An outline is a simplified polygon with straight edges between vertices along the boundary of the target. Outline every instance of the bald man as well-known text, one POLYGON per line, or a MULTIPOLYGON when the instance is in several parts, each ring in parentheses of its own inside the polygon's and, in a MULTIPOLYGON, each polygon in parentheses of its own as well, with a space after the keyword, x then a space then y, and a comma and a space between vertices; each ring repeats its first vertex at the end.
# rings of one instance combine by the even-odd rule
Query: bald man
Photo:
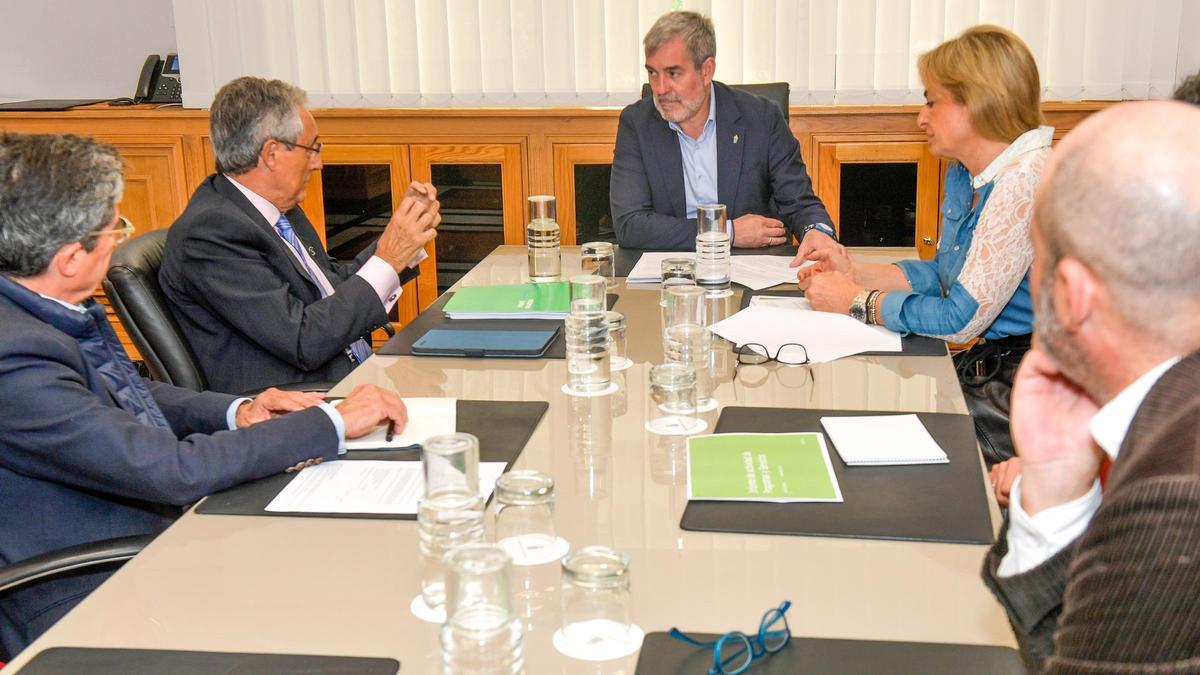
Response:
POLYGON ((1008 519, 984 566, 984 579, 1007 610, 1030 672, 1115 673, 1200 672, 1200 383, 1200 181, 1200 108, 1170 101, 1119 104, 1088 119, 1055 148, 1036 199, 1032 288, 1035 305, 1035 342, 1016 376, 1012 397, 1012 431, 1022 470, 1012 489, 1008 519), (1103 488, 1097 475, 1108 473, 1103 488))

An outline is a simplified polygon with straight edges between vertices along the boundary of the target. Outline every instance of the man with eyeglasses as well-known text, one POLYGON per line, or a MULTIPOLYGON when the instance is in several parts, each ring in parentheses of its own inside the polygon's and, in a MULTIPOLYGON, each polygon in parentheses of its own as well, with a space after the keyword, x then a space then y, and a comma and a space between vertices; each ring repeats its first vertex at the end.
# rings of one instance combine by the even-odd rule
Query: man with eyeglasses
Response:
MULTIPOLYGON (((372 386, 359 387, 335 409, 316 394, 269 389, 254 399, 178 388, 140 378, 105 317, 104 308, 91 297, 107 270, 112 253, 134 230, 116 208, 123 192, 122 162, 115 148, 76 136, 0 135, 0 567, 68 547, 116 537, 155 534, 166 528, 193 501, 238 483, 336 458, 345 438, 363 436, 382 422, 401 429, 408 418, 399 396, 372 386)), ((112 572, 81 571, 0 593, 0 661, 6 661, 53 624, 112 572)))
POLYGON ((347 265, 332 261, 301 206, 312 173, 321 168, 321 142, 303 90, 282 81, 242 76, 218 90, 210 110, 211 136, 218 172, 201 183, 168 235, 159 282, 211 388, 233 393, 276 384, 304 381, 338 381, 371 354, 370 332, 388 323, 388 313, 400 296, 402 283, 417 275, 417 265, 426 257, 422 247, 435 237, 441 208, 431 184, 413 182, 378 240, 347 265))

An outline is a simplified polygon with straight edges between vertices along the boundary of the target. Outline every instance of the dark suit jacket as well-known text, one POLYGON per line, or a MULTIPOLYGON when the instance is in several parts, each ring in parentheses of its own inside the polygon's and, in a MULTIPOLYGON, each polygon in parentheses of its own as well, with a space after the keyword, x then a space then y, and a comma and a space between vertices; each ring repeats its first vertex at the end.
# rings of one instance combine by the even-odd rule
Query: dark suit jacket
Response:
MULTIPOLYGON (((336 291, 325 299, 273 227, 225 176, 215 175, 206 179, 196 190, 183 214, 170 227, 159 277, 160 284, 212 390, 234 393, 295 381, 337 381, 355 367, 345 351, 351 343, 389 320, 372 286, 354 273, 375 251, 372 245, 351 264, 337 264, 329 258, 309 220, 298 206, 286 213, 296 234, 336 291)), ((417 270, 407 270, 402 279, 412 278, 417 270)))
MULTIPOLYGON (((802 237, 805 226, 816 222, 833 223, 821 201, 815 196, 797 142, 778 107, 769 101, 714 81, 719 203, 725 204, 730 220, 748 214, 779 218, 794 235, 802 237)), ((651 96, 625 107, 620 116, 610 183, 610 203, 616 235, 621 246, 644 249, 673 250, 695 250, 696 219, 687 219, 682 156, 677 135, 655 108, 651 96)))
POLYGON ((1200 353, 1194 353, 1175 365, 1156 383, 1137 412, 1109 476, 1102 504, 1079 539, 1041 566, 1010 578, 996 578, 995 571, 1006 552, 1007 521, 999 541, 985 558, 984 579, 1007 610, 1030 671, 1060 673, 1200 673, 1200 353))
MULTIPOLYGON (((114 537, 156 533, 166 528, 181 512, 181 507, 231 485, 273 474, 314 456, 336 459, 337 434, 326 413, 312 408, 237 431, 227 431, 226 412, 234 398, 223 394, 199 393, 151 381, 150 390, 172 430, 143 425, 116 403, 93 366, 85 358, 76 339, 29 313, 7 296, 0 297, 0 566, 61 548, 114 537)), ((0 597, 0 653, 13 654, 52 624, 105 579, 110 572, 92 572, 40 581, 0 597)))

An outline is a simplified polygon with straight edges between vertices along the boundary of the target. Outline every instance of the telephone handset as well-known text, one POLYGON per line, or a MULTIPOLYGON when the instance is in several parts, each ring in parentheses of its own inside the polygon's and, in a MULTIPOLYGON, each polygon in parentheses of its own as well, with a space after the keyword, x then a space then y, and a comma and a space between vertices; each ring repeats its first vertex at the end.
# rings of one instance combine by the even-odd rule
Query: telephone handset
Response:
POLYGON ((168 54, 165 60, 154 54, 150 54, 147 58, 140 73, 135 93, 133 98, 135 103, 181 103, 181 97, 182 89, 180 79, 179 59, 177 54, 168 54))

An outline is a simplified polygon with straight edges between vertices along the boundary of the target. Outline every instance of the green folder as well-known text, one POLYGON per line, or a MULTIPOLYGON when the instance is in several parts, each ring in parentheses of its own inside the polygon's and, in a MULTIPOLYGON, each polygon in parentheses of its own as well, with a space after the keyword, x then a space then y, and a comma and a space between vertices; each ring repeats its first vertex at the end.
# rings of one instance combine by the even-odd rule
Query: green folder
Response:
POLYGON ((687 444, 688 464, 688 496, 690 500, 718 500, 774 502, 842 502, 842 496, 822 433, 793 433, 777 434, 735 433, 690 437, 687 444))
POLYGON ((454 292, 447 302, 443 310, 450 319, 508 319, 519 318, 542 319, 564 319, 569 311, 570 292, 568 281, 555 282, 463 287, 454 292))

